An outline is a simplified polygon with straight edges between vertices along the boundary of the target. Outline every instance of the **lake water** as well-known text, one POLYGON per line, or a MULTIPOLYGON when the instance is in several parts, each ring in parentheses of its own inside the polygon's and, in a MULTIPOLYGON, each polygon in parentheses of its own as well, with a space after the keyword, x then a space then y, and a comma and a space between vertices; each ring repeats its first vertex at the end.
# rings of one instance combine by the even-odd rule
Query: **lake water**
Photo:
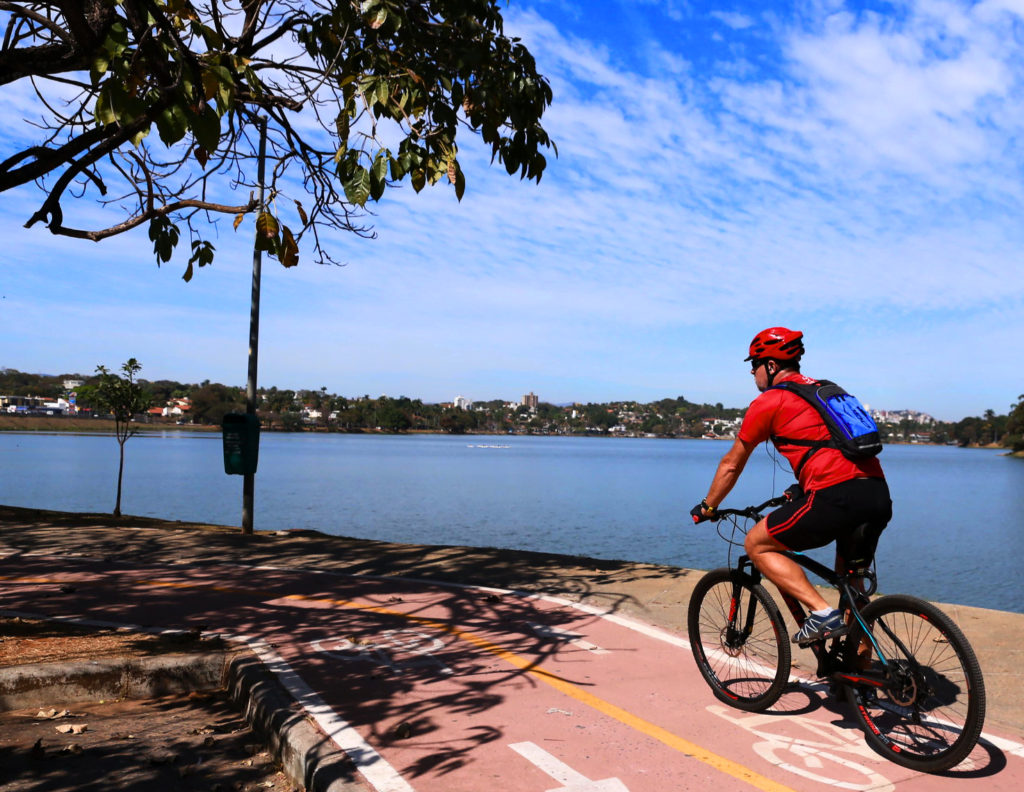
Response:
MULTIPOLYGON (((310 528, 333 534, 396 542, 503 547, 702 568, 725 565, 727 548, 710 523, 693 526, 687 511, 704 496, 726 442, 607 438, 266 434, 262 437, 256 495, 256 529, 310 528)), ((990 451, 928 446, 887 446, 881 457, 893 495, 895 517, 880 542, 878 565, 881 591, 910 593, 941 601, 1024 612, 1024 461, 990 451)), ((238 525, 241 511, 241 478, 224 475, 220 436, 168 432, 160 436, 139 436, 128 441, 122 510, 127 514, 238 525)), ((113 510, 118 447, 113 437, 0 433, 0 504, 94 513, 113 510)), ((777 468, 763 447, 756 451, 727 505, 742 506, 762 502, 791 483, 791 475, 777 468)))

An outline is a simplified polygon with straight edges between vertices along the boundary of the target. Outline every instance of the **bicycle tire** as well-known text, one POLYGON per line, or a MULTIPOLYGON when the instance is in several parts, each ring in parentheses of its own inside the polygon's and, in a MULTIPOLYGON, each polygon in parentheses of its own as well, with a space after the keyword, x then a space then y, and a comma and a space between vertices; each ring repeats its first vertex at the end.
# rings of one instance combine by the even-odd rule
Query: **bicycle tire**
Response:
MULTIPOLYGON (((946 614, 929 602, 907 595, 887 595, 872 601, 860 613, 889 663, 895 663, 904 681, 902 688, 879 689, 864 685, 848 685, 848 700, 871 748, 887 759, 901 766, 921 772, 936 773, 950 769, 964 760, 977 744, 984 724, 986 705, 984 678, 973 650, 961 631, 946 614), (883 624, 899 639, 906 652, 882 626, 883 624)), ((844 650, 848 670, 854 670, 851 663, 864 636, 864 630, 859 623, 850 631, 844 650)), ((882 671, 874 648, 871 667, 873 671, 882 671)))
POLYGON ((688 612, 688 631, 692 651, 699 670, 716 697, 730 706, 746 711, 757 712, 767 710, 782 694, 788 681, 791 662, 791 652, 783 618, 775 602, 763 586, 742 579, 736 623, 744 626, 753 605, 753 624, 749 636, 730 645, 726 634, 733 595, 733 582, 737 572, 727 567, 708 572, 697 584, 691 597, 688 612))

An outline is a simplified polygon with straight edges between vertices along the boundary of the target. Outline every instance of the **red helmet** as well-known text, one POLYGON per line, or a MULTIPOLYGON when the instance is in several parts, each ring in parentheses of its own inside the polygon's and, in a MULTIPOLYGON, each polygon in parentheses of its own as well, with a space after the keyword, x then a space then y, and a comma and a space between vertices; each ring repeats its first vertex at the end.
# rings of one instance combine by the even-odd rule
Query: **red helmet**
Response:
POLYGON ((803 336, 802 332, 790 330, 783 327, 774 327, 763 330, 755 336, 749 347, 749 356, 744 360, 748 361, 760 359, 789 360, 797 359, 804 353, 803 336))

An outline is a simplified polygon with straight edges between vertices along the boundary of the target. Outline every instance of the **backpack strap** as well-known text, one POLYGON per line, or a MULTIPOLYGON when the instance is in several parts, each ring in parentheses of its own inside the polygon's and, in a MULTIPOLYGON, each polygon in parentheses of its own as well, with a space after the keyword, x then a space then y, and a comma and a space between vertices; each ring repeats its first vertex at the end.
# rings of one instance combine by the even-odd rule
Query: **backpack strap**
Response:
POLYGON ((781 437, 773 435, 769 438, 777 448, 781 445, 787 445, 801 447, 805 447, 809 449, 807 453, 803 455, 794 468, 793 473, 799 479, 800 472, 810 458, 818 451, 827 448, 838 448, 834 441, 830 440, 814 441, 781 437))
MULTIPOLYGON (((804 454, 794 468, 794 475, 799 478, 800 472, 808 461, 817 451, 827 448, 838 449, 838 446, 833 439, 816 441, 791 438, 772 435, 769 440, 777 447, 784 445, 809 448, 808 452, 804 454)), ((782 390, 797 396, 811 407, 821 416, 821 410, 809 395, 797 388, 789 387, 789 382, 784 382, 771 386, 766 390, 782 390)), ((815 386, 817 388, 835 384, 827 380, 817 380, 815 386)))

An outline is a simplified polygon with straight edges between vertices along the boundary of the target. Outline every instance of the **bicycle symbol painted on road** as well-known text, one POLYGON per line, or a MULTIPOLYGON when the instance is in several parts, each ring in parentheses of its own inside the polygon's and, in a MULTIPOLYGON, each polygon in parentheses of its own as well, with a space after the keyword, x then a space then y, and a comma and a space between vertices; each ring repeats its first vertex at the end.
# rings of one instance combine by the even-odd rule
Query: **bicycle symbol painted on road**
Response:
POLYGON ((876 762, 885 762, 864 741, 859 731, 799 716, 780 717, 776 715, 756 714, 743 715, 728 707, 714 705, 707 707, 708 711, 752 733, 762 739, 752 746, 757 754, 775 766, 814 781, 857 792, 895 792, 895 786, 878 772, 855 761, 849 757, 876 762))
POLYGON ((310 642, 311 647, 315 650, 334 658, 349 662, 366 661, 385 667, 398 674, 410 669, 434 666, 442 675, 455 673, 433 654, 444 648, 442 641, 427 634, 411 630, 386 630, 379 639, 364 641, 351 637, 325 639, 310 642))

